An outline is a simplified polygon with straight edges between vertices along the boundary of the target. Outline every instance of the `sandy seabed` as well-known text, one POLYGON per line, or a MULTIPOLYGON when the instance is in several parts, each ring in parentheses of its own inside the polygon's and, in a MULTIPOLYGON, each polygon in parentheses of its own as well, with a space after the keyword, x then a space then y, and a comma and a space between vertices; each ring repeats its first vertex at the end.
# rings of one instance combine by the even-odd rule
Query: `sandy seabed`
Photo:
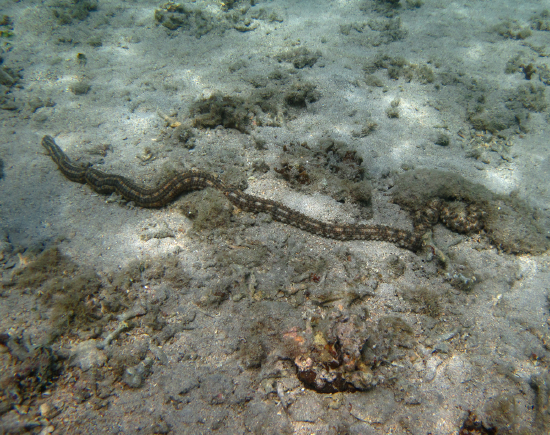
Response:
POLYGON ((105 1, 29 1, 4 3, 0 28, 0 190, 0 433, 75 434, 546 434, 550 432, 548 207, 550 178, 548 109, 550 14, 541 1, 199 1, 184 3, 105 1), (413 253, 386 242, 327 240, 272 220, 270 216, 236 210, 219 192, 209 189, 184 195, 162 209, 141 209, 115 195, 106 196, 65 178, 39 143, 46 133, 75 161, 152 187, 177 172, 194 168, 212 172, 249 194, 271 199, 325 222, 385 225, 412 231, 415 215, 431 200, 444 201, 456 214, 435 224, 423 250, 413 253), (468 232, 449 221, 477 221, 468 232))

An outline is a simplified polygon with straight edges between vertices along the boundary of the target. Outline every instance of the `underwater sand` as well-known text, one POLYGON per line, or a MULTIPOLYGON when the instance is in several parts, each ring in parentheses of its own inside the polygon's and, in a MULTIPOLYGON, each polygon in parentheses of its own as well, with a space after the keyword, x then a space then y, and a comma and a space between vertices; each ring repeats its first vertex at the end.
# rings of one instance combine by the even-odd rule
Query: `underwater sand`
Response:
POLYGON ((259 1, 166 3, 146 1, 74 2, 64 0, 9 2, 2 7, 0 83, 0 271, 0 433, 73 434, 457 434, 461 433, 544 434, 550 433, 550 334, 548 250, 550 162, 548 111, 550 12, 538 1, 259 1), (66 179, 39 143, 48 133, 73 161, 153 186, 174 172, 196 168, 219 174, 225 181, 324 221, 386 225, 411 230, 413 212, 431 198, 441 198, 459 207, 474 203, 483 214, 484 228, 464 235, 438 222, 430 245, 416 254, 382 241, 331 241, 232 207, 219 192, 207 190, 184 195, 162 209, 143 209, 66 179))

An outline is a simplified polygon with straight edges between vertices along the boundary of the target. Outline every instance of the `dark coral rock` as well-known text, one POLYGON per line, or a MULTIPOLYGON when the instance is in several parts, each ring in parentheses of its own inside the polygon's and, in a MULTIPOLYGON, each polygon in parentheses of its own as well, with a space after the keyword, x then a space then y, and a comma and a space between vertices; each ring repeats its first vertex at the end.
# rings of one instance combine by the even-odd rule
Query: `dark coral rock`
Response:
POLYGON ((496 435, 497 431, 494 427, 486 427, 477 417, 472 411, 468 411, 468 416, 461 428, 458 435, 496 435))
POLYGON ((364 362, 361 351, 369 334, 361 320, 355 316, 344 316, 329 328, 326 341, 319 331, 316 335, 315 343, 309 352, 297 356, 294 361, 297 371, 298 378, 306 387, 321 393, 350 392, 363 391, 373 388, 377 383, 369 365, 364 362))

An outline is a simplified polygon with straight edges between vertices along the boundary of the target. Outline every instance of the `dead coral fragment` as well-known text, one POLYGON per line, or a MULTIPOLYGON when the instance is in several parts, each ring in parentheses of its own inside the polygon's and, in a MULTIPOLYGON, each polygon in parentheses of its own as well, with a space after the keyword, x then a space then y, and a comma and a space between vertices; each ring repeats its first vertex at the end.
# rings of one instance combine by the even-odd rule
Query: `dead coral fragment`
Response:
POLYGON ((124 373, 122 380, 131 388, 139 388, 142 384, 146 376, 148 376, 150 369, 153 364, 153 359, 147 356, 143 361, 132 367, 127 368, 124 373))
POLYGON ((363 322, 355 316, 345 316, 330 327, 326 336, 319 330, 313 338, 313 344, 310 352, 303 352, 294 359, 298 378, 306 387, 321 393, 347 392, 364 391, 374 387, 377 383, 369 365, 363 359, 361 351, 368 333, 363 322))
POLYGON ((294 360, 298 373, 298 379, 307 387, 321 393, 351 392, 368 390, 376 385, 371 371, 365 366, 361 366, 366 370, 360 370, 349 373, 337 370, 340 366, 331 367, 330 365, 320 363, 310 358, 302 357, 298 357, 294 360))
POLYGON ((497 430, 493 427, 487 427, 477 418, 476 414, 471 411, 468 411, 468 416, 461 428, 458 435, 497 435, 497 430))

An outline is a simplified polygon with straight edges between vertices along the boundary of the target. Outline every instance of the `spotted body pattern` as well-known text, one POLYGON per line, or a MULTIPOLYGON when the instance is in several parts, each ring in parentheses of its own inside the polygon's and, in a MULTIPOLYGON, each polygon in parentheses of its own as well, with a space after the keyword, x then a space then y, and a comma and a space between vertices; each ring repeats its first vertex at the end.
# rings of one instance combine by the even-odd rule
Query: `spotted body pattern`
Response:
POLYGON ((351 240, 369 240, 390 242, 409 250, 416 251, 422 247, 422 237, 428 229, 441 219, 446 225, 459 232, 464 232, 480 229, 476 222, 480 221, 476 210, 463 210, 447 207, 445 203, 437 199, 426 205, 423 210, 414 216, 415 230, 413 232, 382 225, 347 225, 326 223, 308 216, 275 201, 246 194, 239 189, 225 184, 218 177, 207 172, 195 170, 176 174, 158 187, 145 188, 122 176, 102 172, 87 165, 74 164, 59 147, 51 136, 43 136, 42 144, 57 165, 59 169, 69 180, 87 184, 97 192, 107 194, 115 192, 138 206, 152 208, 164 206, 183 193, 210 187, 222 192, 235 207, 254 213, 267 213, 276 221, 293 226, 302 230, 322 237, 344 241, 351 240), (459 223, 452 228, 455 222, 466 222, 467 231, 459 223))

